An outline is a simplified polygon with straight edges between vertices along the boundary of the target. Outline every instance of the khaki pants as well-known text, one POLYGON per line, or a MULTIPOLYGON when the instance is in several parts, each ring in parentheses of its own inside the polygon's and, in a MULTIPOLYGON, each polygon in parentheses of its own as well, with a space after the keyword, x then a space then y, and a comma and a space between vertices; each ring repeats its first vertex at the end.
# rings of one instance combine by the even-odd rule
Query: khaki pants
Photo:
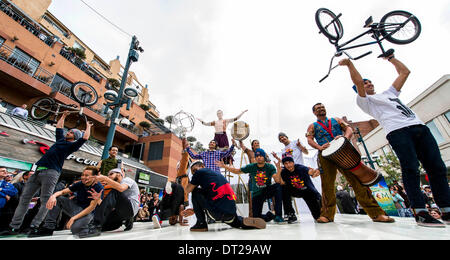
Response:
POLYGON ((356 177, 349 170, 344 170, 336 165, 335 163, 322 157, 322 156, 319 152, 319 160, 324 173, 321 174, 322 190, 322 201, 321 216, 327 217, 330 221, 334 221, 334 217, 336 212, 336 197, 335 184, 337 172, 339 170, 350 184, 355 192, 356 198, 367 214, 373 219, 380 215, 386 215, 373 196, 371 191, 368 186, 363 186, 356 177))

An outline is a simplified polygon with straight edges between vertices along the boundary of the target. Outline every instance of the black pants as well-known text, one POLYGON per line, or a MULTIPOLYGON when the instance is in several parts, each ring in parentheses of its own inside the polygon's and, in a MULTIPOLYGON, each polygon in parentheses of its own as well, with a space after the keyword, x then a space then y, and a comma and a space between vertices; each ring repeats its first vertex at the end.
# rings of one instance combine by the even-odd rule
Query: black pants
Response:
POLYGON ((286 185, 282 185, 283 203, 285 215, 288 215, 296 212, 293 210, 291 198, 293 197, 298 198, 303 198, 307 205, 314 219, 318 219, 320 216, 321 205, 320 201, 322 196, 316 191, 309 189, 297 191, 293 191, 288 189, 286 185))
POLYGON ((160 203, 160 211, 159 213, 161 220, 164 220, 171 216, 179 215, 179 209, 182 204, 183 206, 184 200, 184 191, 183 187, 179 184, 175 183, 171 183, 172 191, 170 195, 165 193, 160 203))
POLYGON ((252 211, 253 217, 258 218, 262 218, 267 222, 271 220, 271 219, 266 216, 262 214, 263 206, 265 201, 270 198, 275 198, 274 205, 276 216, 282 217, 282 194, 281 185, 277 184, 273 184, 263 189, 261 193, 257 196, 252 196, 252 211))
POLYGON ((199 188, 195 188, 192 193, 192 201, 195 214, 197 219, 197 223, 206 224, 206 213, 210 217, 216 221, 221 221, 229 225, 234 228, 239 228, 248 229, 253 228, 243 225, 243 218, 239 216, 235 213, 234 214, 224 213, 216 209, 213 209, 203 193, 203 190, 199 188))
POLYGON ((113 189, 108 195, 96 209, 93 222, 95 226, 101 226, 103 231, 109 231, 117 229, 121 227, 124 220, 127 220, 134 217, 133 209, 130 201, 122 193, 118 191, 113 189))
POLYGON ((422 164, 427 173, 430 181, 430 184, 436 204, 442 209, 450 210, 450 192, 447 177, 447 169, 442 159, 438 145, 435 139, 427 126, 421 125, 416 125, 399 129, 389 133, 386 137, 396 154, 400 162, 404 186, 412 208, 425 208, 425 202, 420 187, 420 181, 419 160, 422 164))

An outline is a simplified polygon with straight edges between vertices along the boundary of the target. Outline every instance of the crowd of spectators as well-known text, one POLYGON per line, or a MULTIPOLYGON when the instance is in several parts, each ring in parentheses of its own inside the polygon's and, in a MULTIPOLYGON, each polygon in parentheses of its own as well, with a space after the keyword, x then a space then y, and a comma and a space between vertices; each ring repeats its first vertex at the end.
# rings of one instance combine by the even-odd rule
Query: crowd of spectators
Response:
POLYGON ((155 192, 154 193, 150 192, 147 192, 143 189, 141 189, 140 194, 140 208, 138 213, 136 217, 135 216, 135 221, 142 222, 148 222, 152 220, 153 215, 158 214, 160 209, 160 202, 159 193, 155 192))
MULTIPOLYGON (((355 194, 351 186, 348 185, 344 188, 338 184, 336 193, 338 208, 341 213, 350 214, 366 214, 355 198, 355 194)), ((389 188, 392 199, 400 217, 414 217, 406 192, 402 183, 394 181, 392 185, 389 185, 388 189, 389 188)), ((432 216, 439 220, 442 213, 439 208, 435 202, 429 185, 422 185, 421 188, 424 199, 426 203, 426 207, 432 216)))

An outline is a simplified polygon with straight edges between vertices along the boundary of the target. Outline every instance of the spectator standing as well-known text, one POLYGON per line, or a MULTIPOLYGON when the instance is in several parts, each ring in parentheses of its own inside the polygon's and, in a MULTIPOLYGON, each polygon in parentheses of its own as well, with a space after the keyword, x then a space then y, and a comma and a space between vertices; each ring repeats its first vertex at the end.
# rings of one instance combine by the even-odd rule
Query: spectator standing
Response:
POLYGON ((149 208, 150 216, 151 217, 159 212, 160 204, 159 195, 156 191, 154 194, 153 192, 153 197, 148 203, 149 208))
POLYGON ((4 207, 10 199, 16 195, 18 191, 17 190, 13 185, 6 180, 5 180, 8 176, 9 172, 8 174, 6 167, 0 166, 0 210, 4 208, 4 207))
POLYGON ((27 106, 28 105, 24 104, 22 106, 14 108, 11 112, 11 113, 13 116, 17 116, 22 118, 26 120, 27 120, 28 116, 27 106))

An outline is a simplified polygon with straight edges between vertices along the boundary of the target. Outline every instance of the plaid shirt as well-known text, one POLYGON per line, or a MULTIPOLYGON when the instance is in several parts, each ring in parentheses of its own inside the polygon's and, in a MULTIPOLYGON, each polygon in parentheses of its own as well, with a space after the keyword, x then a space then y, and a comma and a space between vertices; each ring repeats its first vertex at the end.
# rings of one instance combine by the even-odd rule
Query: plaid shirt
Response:
POLYGON ((190 147, 187 147, 186 150, 192 159, 201 159, 205 165, 205 168, 208 168, 216 172, 220 173, 220 167, 218 167, 215 163, 216 161, 220 161, 224 158, 230 156, 234 149, 234 145, 233 145, 226 151, 219 151, 215 150, 213 151, 209 151, 209 150, 196 155, 191 151, 190 147))

